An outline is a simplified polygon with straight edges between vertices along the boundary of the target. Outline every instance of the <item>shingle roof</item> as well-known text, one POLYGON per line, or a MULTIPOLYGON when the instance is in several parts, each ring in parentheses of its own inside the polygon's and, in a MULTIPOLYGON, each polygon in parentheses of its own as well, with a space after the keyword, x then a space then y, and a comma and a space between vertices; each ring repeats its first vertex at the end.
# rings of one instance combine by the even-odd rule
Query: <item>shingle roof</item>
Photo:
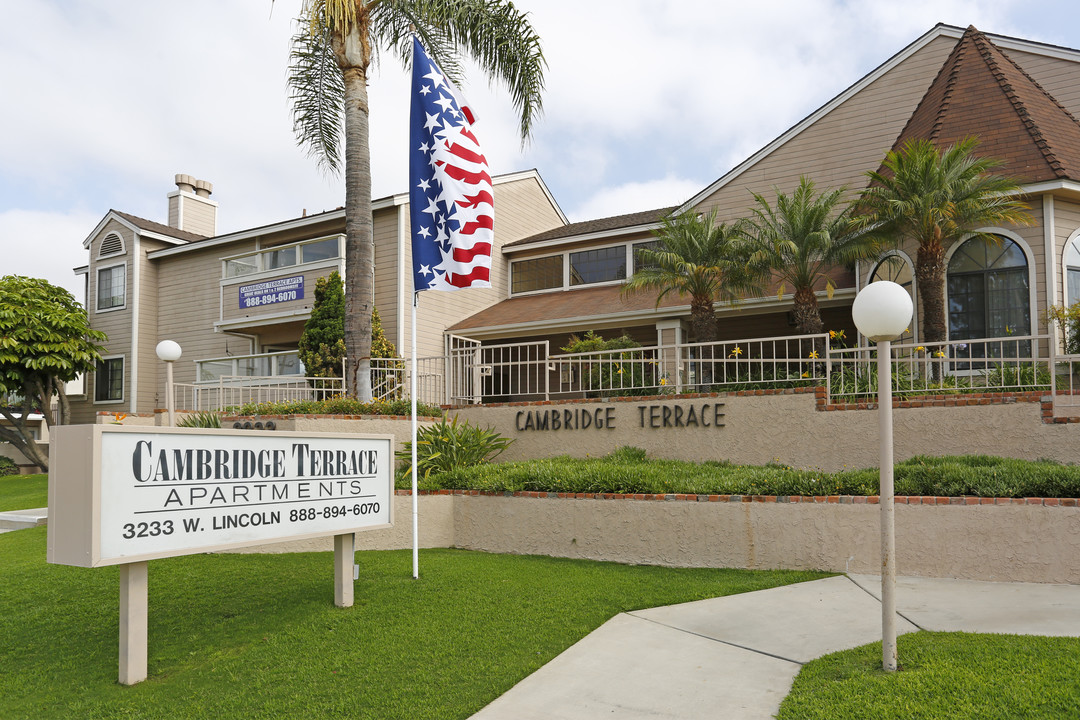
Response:
POLYGON ((979 136, 978 155, 1001 159, 1005 164, 999 171, 1024 183, 1063 179, 1080 180, 1080 123, 1014 61, 983 34, 972 26, 965 31, 935 78, 893 146, 896 151, 910 138, 930 139, 938 147, 950 145, 970 135, 979 136))
POLYGON ((127 220, 139 228, 145 230, 169 236, 187 242, 194 242, 207 239, 205 236, 171 227, 120 211, 112 210, 111 212, 127 220))
POLYGON ((660 222, 663 217, 671 213, 676 208, 668 207, 659 209, 628 214, 569 224, 556 228, 506 244, 504 248, 526 245, 544 241, 615 230, 660 222))

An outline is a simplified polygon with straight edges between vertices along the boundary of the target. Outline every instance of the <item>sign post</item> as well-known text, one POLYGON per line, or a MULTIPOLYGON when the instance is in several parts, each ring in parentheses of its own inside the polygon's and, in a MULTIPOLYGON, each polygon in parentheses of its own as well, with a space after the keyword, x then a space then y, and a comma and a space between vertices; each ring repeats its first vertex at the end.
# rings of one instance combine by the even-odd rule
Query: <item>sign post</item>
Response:
POLYGON ((349 608, 354 602, 353 566, 354 532, 393 527, 393 436, 131 427, 108 425, 81 425, 56 427, 52 442, 65 450, 54 460, 49 489, 48 562, 85 567, 120 565, 120 683, 130 685, 147 678, 148 560, 316 537, 334 536, 334 603, 349 608))

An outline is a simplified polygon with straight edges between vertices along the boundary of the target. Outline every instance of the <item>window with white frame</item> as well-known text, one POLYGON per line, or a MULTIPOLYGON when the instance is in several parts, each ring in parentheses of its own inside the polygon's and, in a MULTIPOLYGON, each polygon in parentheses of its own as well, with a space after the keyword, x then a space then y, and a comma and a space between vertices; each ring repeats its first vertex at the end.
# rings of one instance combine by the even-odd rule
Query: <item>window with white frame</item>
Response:
POLYGON ((1065 253, 1066 295, 1066 305, 1070 306, 1080 301, 1080 237, 1075 237, 1068 243, 1065 253))
POLYGON ((511 292, 515 294, 563 287, 563 255, 558 255, 519 261, 511 263, 511 292))
POLYGON ((609 282, 626 279, 627 255, 625 244, 608 247, 569 253, 570 265, 570 286, 609 282))
POLYGON ((94 396, 96 402, 118 402, 123 400, 124 362, 123 356, 107 357, 98 362, 95 374, 95 389, 94 396))
POLYGON ((958 248, 949 261, 947 276, 949 339, 973 339, 1014 335, 1028 335, 1030 331, 1030 300, 1028 262, 1023 249, 1011 239, 999 236, 995 240, 979 237, 970 238, 958 248))
POLYGON ((107 267, 99 268, 97 272, 97 311, 113 310, 123 308, 126 300, 126 265, 120 264, 107 267))

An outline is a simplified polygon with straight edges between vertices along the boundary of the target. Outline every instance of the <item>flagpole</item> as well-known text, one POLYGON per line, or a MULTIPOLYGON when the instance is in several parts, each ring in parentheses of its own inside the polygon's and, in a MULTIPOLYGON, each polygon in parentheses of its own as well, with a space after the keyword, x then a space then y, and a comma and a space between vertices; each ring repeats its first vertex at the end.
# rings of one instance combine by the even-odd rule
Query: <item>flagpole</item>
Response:
POLYGON ((412 511, 412 524, 413 578, 418 579, 418 493, 417 470, 417 441, 418 437, 417 408, 417 308, 419 293, 414 291, 413 296, 411 323, 411 371, 410 386, 411 408, 411 430, 412 442, 411 447, 412 511))

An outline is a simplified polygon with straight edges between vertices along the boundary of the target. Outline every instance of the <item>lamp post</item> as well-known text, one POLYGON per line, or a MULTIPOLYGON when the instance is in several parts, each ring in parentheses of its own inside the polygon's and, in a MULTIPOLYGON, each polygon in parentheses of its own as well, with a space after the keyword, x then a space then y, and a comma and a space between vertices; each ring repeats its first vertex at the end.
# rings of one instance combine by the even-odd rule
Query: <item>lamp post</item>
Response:
POLYGON ((155 349, 157 356, 166 364, 166 405, 170 427, 175 427, 175 399, 173 379, 173 363, 181 357, 182 351, 179 344, 171 340, 163 340, 157 344, 155 349))
POLYGON ((894 672, 897 668, 895 592, 895 544, 891 365, 891 341, 900 336, 910 324, 913 310, 911 297, 900 285, 887 281, 878 281, 870 284, 857 295, 852 306, 853 320, 860 333, 877 343, 879 438, 880 451, 879 472, 881 519, 882 647, 883 669, 887 672, 894 672))

